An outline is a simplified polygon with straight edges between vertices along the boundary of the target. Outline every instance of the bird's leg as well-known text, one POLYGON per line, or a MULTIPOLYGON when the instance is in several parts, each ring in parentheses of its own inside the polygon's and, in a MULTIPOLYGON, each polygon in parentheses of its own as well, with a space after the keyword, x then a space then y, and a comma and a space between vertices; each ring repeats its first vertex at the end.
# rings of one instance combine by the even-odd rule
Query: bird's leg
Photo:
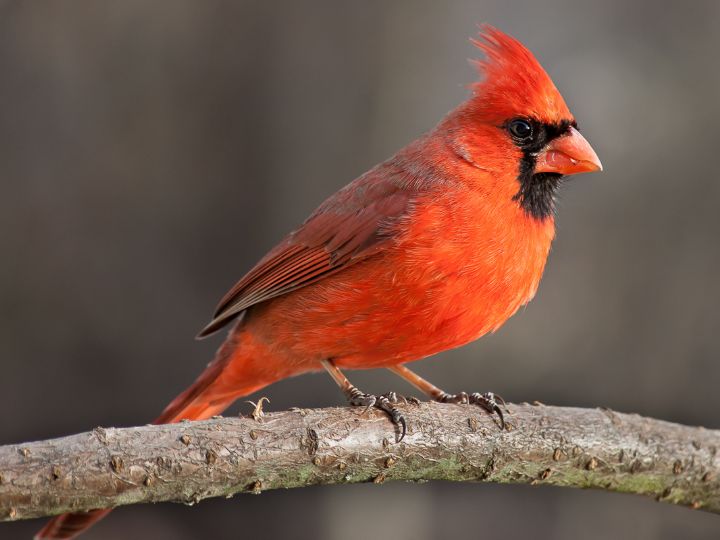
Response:
POLYGON ((388 414, 392 422, 400 431, 397 442, 400 442, 404 437, 406 433, 406 422, 402 414, 392 405, 398 401, 398 397, 395 392, 391 392, 381 395, 374 395, 365 393, 361 391, 351 383, 339 369, 330 361, 322 361, 323 366, 341 389, 345 395, 350 405, 355 406, 364 406, 367 410, 372 407, 378 408, 388 414))
POLYGON ((402 365, 399 365, 388 368, 437 402, 448 403, 473 404, 480 406, 491 414, 498 414, 501 429, 505 429, 505 425, 504 416, 500 405, 505 405, 505 401, 502 397, 491 392, 483 393, 471 393, 461 392, 457 394, 449 394, 402 365))

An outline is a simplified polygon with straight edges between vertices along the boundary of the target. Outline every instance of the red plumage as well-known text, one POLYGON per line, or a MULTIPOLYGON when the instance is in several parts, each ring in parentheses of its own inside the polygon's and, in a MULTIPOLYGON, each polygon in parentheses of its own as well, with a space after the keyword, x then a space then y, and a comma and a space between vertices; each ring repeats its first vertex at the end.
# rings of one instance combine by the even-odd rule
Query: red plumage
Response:
MULTIPOLYGON (((322 368, 329 359, 335 367, 360 368, 392 367, 467 343, 501 326, 517 309, 532 298, 538 286, 554 234, 554 219, 550 212, 554 189, 561 174, 599 170, 600 164, 591 148, 574 127, 574 120, 557 89, 532 54, 516 40, 488 26, 477 43, 487 58, 477 64, 486 78, 473 86, 473 95, 433 129, 326 200, 299 229, 289 235, 251 270, 222 300, 212 321, 200 336, 211 333, 237 317, 237 322, 214 360, 193 385, 170 404, 156 423, 206 418, 219 413, 236 399, 281 379, 322 368), (533 137, 521 137, 528 125, 533 137)), ((58 516, 39 533, 38 538, 69 538, 107 513, 99 512, 58 516)))

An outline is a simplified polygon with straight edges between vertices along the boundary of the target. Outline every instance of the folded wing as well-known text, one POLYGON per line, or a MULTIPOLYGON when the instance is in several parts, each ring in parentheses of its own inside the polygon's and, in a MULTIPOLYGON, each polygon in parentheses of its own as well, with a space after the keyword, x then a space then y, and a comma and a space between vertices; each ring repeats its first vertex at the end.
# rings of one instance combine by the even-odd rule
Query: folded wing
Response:
POLYGON ((379 252, 393 241, 394 229, 393 224, 407 212, 412 193, 399 182, 395 182, 376 173, 370 172, 349 185, 322 204, 299 229, 295 231, 271 251, 225 295, 218 305, 213 320, 199 333, 198 338, 207 336, 218 330, 252 306, 317 282, 379 252))

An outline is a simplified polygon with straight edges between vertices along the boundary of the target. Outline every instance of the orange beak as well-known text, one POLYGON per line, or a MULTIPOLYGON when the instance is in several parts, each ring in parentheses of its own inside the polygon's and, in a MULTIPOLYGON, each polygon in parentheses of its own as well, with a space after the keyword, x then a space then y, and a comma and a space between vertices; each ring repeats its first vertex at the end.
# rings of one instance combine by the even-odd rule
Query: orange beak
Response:
POLYGON ((589 172, 602 171, 602 165, 596 153, 584 137, 574 128, 570 127, 568 133, 551 141, 537 156, 535 169, 536 173, 544 172, 568 175, 589 172))

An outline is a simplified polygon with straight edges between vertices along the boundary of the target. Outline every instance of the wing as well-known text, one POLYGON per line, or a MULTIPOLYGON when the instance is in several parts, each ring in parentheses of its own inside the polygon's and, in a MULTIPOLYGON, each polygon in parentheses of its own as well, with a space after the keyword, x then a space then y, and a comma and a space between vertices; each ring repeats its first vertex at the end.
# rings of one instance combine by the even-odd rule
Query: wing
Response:
POLYGON ((314 283, 380 251, 392 240, 394 234, 392 224, 406 213, 414 191, 386 169, 380 168, 371 171, 350 184, 325 201, 300 228, 292 233, 269 253, 224 296, 217 307, 213 320, 199 333, 198 338, 210 335, 252 306, 314 283))

